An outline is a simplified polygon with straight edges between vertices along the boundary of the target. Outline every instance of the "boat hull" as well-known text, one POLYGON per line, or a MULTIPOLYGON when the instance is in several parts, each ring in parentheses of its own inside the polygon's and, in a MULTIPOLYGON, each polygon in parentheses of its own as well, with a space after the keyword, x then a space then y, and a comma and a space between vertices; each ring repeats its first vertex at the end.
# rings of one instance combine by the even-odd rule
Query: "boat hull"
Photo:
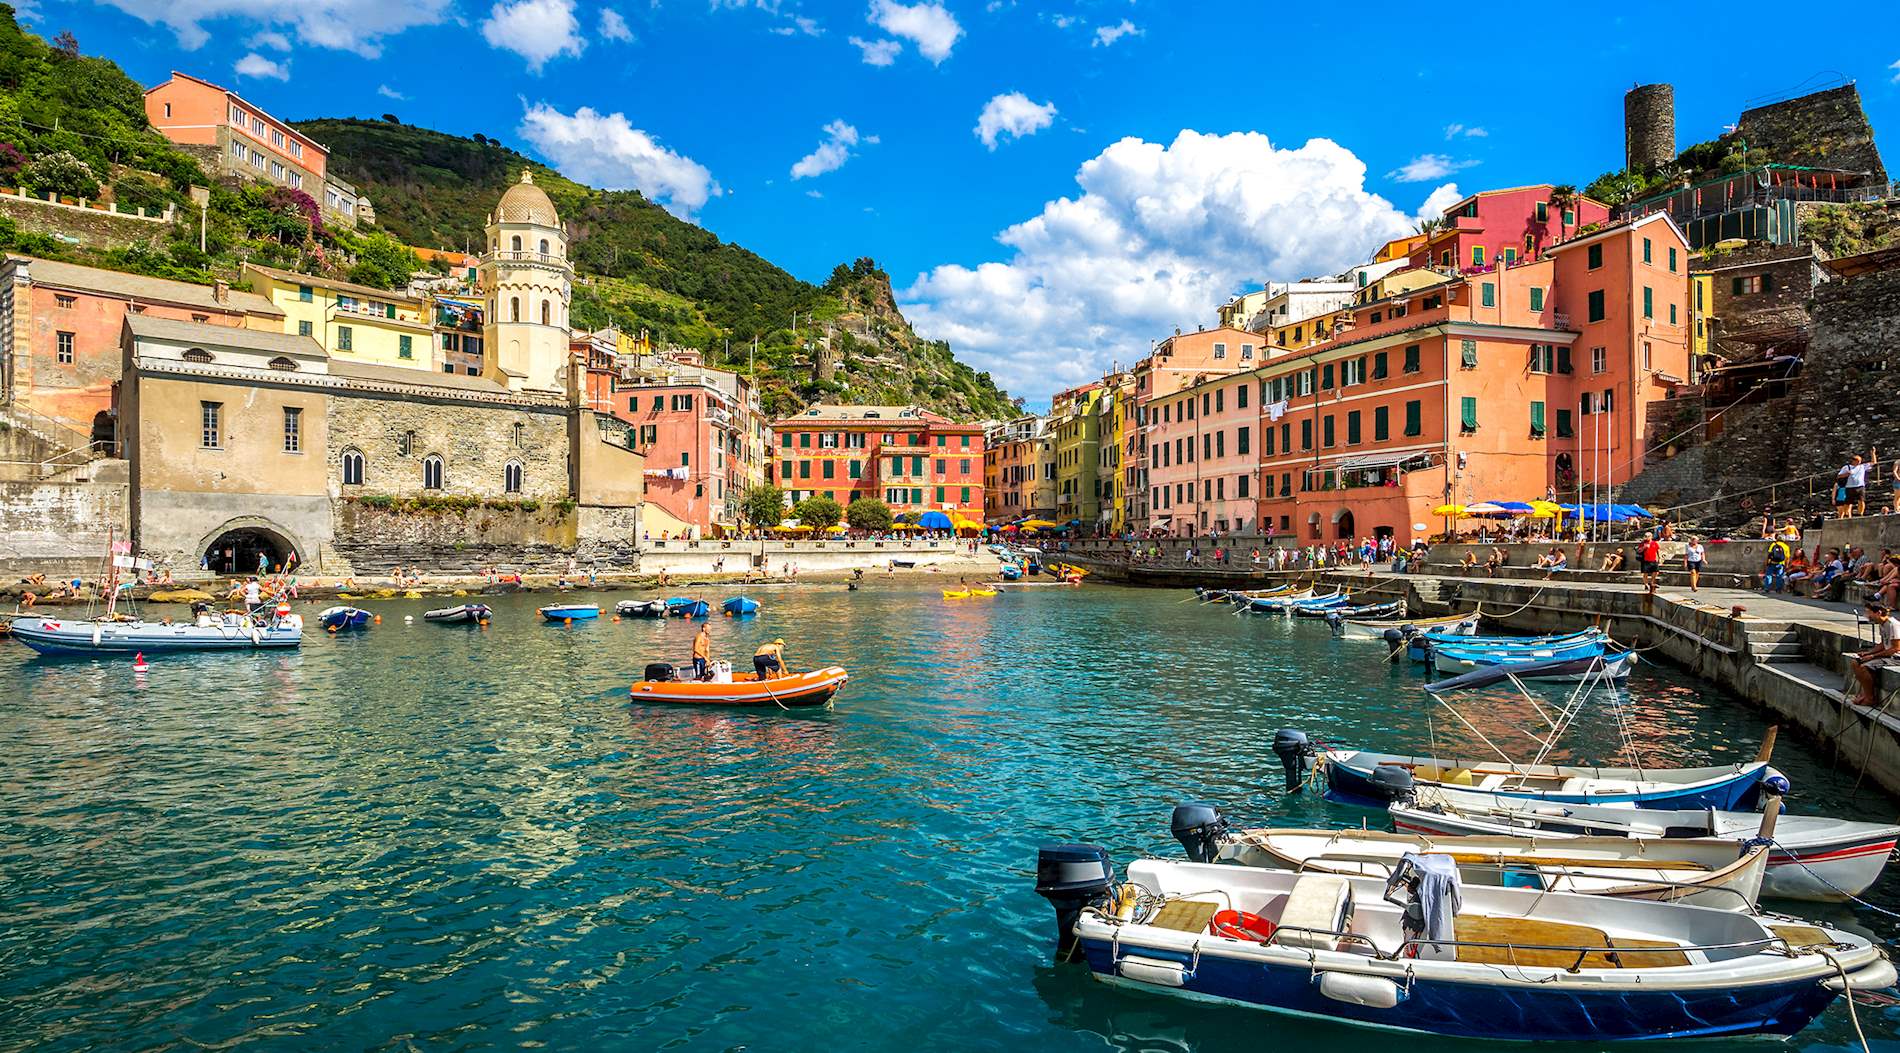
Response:
POLYGON ((253 627, 216 625, 205 628, 194 624, 165 625, 139 622, 113 623, 75 623, 54 619, 15 619, 11 636, 42 655, 124 654, 297 648, 301 642, 301 626, 253 627))
MULTIPOLYGON (((1761 781, 1772 771, 1764 761, 1749 764, 1707 769, 1677 769, 1683 774, 1696 776, 1679 781, 1656 778, 1668 770, 1652 770, 1642 774, 1630 769, 1537 765, 1519 766, 1519 771, 1553 784, 1547 787, 1524 784, 1498 787, 1460 784, 1456 789, 1478 789, 1504 797, 1579 804, 1632 804, 1645 809, 1715 809, 1719 811, 1747 811, 1758 802, 1761 781), (1596 785, 1569 787, 1572 780, 1596 785)), ((1395 764, 1416 772, 1420 768, 1467 771, 1478 777, 1487 772, 1511 772, 1510 766, 1480 762, 1465 764, 1452 760, 1346 751, 1324 755, 1331 793, 1355 802, 1384 806, 1388 798, 1369 778, 1377 764, 1395 764)), ((1420 788, 1439 786, 1437 780, 1413 775, 1420 788)))
POLYGON ((599 607, 591 605, 579 605, 577 606, 554 606, 539 608, 538 611, 545 620, 552 622, 560 622, 597 619, 600 614, 599 607))
POLYGON ((634 683, 630 689, 631 702, 705 706, 719 708, 751 708, 781 710, 829 708, 838 692, 848 680, 848 672, 839 666, 762 681, 736 680, 730 684, 692 681, 643 681, 634 683))
POLYGON ((621 601, 616 604, 616 613, 624 617, 660 618, 665 616, 667 608, 664 600, 652 600, 650 601, 621 601))
POLYGON ((491 609, 485 605, 471 604, 454 607, 428 611, 423 614, 424 620, 436 624, 453 625, 477 624, 491 617, 491 609))

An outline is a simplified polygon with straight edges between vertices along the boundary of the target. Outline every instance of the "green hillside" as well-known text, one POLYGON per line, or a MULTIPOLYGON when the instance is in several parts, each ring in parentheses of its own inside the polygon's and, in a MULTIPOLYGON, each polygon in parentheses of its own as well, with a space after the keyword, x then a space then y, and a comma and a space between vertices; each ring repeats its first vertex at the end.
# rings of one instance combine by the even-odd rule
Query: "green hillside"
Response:
POLYGON ((869 260, 842 267, 823 288, 801 281, 756 254, 672 215, 636 191, 603 191, 581 185, 485 136, 465 138, 385 120, 315 119, 297 126, 332 150, 331 168, 371 198, 379 225, 410 245, 461 250, 481 248, 485 219, 500 194, 529 167, 570 228, 578 281, 573 310, 575 325, 590 328, 611 324, 706 350, 708 361, 738 369, 755 368, 771 412, 785 414, 817 399, 919 404, 959 418, 1003 417, 1015 412, 1013 403, 988 377, 955 360, 946 344, 918 339, 889 296, 888 278, 869 260), (838 363, 829 380, 820 380, 816 368, 828 340, 838 363))

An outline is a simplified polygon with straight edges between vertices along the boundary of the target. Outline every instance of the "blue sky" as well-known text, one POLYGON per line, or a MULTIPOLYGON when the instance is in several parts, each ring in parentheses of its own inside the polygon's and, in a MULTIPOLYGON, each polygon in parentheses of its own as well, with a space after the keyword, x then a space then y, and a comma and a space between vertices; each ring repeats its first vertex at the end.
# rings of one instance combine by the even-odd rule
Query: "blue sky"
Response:
POLYGON ((1144 354, 1151 340, 1210 320, 1220 298, 1262 282, 1337 271, 1457 192, 1543 181, 1583 183, 1621 162, 1621 93, 1638 80, 1675 83, 1680 146, 1718 135, 1749 99, 1788 92, 1810 77, 1857 79, 1874 128, 1891 138, 1900 118, 1900 46, 1884 35, 1828 32, 1825 57, 1774 70, 1753 61, 1709 61, 1710 38, 1680 41, 1656 27, 1723 24, 1733 5, 1678 5, 1625 24, 1620 7, 1577 5, 1538 20, 1435 14, 1414 4, 1330 9, 1250 3, 1152 4, 1112 0, 799 3, 731 0, 36 0, 22 19, 46 36, 70 27, 86 52, 110 56, 147 84, 176 68, 228 85, 284 118, 383 115, 456 133, 489 133, 593 185, 633 186, 805 278, 820 281, 835 263, 870 254, 887 268, 913 321, 1032 401, 1144 354))

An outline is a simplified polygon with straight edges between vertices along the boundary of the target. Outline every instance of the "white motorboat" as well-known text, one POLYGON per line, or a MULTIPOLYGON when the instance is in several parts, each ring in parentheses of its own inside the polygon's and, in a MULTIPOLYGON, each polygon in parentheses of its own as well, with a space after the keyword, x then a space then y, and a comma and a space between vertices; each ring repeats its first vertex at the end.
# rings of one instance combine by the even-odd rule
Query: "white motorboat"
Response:
MULTIPOLYGON (((1665 840, 1672 855, 1678 845, 1701 843, 1732 846, 1761 835, 1762 812, 1702 810, 1661 810, 1545 802, 1441 786, 1419 791, 1414 802, 1395 802, 1388 808, 1398 830, 1431 835, 1511 834, 1549 839, 1613 837, 1665 840)), ((1831 901, 1864 894, 1878 880, 1900 840, 1900 825, 1781 813, 1773 830, 1762 894, 1772 898, 1831 901)))
POLYGON ((1433 630, 1452 635, 1468 636, 1476 633, 1480 615, 1474 614, 1435 618, 1363 620, 1345 619, 1342 632, 1343 638, 1385 642, 1388 629, 1403 632, 1408 626, 1423 631, 1433 630))
POLYGON ((1876 990, 1894 983, 1896 972, 1879 948, 1864 936, 1797 920, 1679 904, 1476 885, 1433 901, 1389 902, 1382 879, 1146 859, 1128 866, 1126 883, 1116 887, 1106 850, 1084 844, 1043 848, 1038 860, 1038 890, 1057 910, 1057 951, 1111 985, 1368 1026, 1475 1039, 1586 1042, 1799 1032, 1846 990, 1876 990))

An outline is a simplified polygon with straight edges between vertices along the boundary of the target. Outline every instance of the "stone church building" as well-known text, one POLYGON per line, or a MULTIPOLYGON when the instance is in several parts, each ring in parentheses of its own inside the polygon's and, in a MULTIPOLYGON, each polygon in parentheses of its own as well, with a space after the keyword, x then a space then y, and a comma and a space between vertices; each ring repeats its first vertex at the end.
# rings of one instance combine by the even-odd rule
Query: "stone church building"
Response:
POLYGON ((137 314, 124 318, 119 419, 130 478, 130 519, 140 549, 182 575, 198 569, 231 574, 293 563, 308 573, 384 574, 397 564, 437 570, 549 566, 575 555, 610 566, 630 559, 639 534, 644 460, 627 446, 624 428, 610 426, 585 405, 570 354, 567 327, 572 278, 564 229, 548 197, 525 176, 502 197, 487 227, 487 248, 478 265, 490 355, 481 376, 462 376, 334 358, 309 337, 137 314))

